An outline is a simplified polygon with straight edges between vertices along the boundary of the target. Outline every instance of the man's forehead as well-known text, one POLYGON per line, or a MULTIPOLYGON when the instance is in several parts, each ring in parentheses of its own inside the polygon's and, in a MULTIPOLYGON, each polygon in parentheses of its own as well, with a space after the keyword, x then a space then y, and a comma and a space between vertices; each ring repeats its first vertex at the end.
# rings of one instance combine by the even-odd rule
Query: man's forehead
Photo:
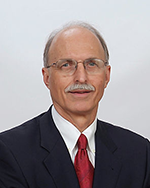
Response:
POLYGON ((104 58, 104 50, 99 40, 96 35, 89 30, 85 28, 79 27, 73 27, 62 30, 58 33, 53 40, 49 49, 49 62, 53 62, 58 60, 59 59, 69 57, 69 58, 80 59, 84 59, 90 56, 91 57, 99 57, 104 58))
POLYGON ((70 41, 71 43, 74 39, 74 43, 76 38, 80 38, 80 40, 81 40, 80 36, 81 37, 82 34, 82 37, 86 36, 88 40, 88 37, 95 39, 100 43, 100 42, 96 35, 92 32, 86 28, 84 28, 80 26, 74 26, 72 27, 66 28, 62 30, 57 34, 56 35, 53 40, 51 44, 51 48, 50 46, 51 49, 55 43, 55 46, 57 42, 57 45, 60 45, 60 43, 68 41, 68 42, 70 41))

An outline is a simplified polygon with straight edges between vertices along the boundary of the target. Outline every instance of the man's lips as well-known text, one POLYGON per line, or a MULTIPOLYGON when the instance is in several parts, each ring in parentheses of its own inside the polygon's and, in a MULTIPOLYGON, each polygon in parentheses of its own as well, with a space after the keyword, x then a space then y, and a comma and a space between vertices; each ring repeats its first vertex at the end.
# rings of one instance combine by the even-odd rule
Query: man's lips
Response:
POLYGON ((74 91, 69 91, 69 93, 76 94, 83 94, 93 92, 90 90, 72 90, 74 91))

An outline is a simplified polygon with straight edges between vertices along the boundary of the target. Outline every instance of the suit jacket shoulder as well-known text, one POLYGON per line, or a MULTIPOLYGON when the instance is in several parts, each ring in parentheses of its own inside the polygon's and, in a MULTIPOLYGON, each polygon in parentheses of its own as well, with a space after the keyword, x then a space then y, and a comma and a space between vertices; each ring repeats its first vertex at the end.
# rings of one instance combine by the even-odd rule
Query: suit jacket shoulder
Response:
POLYGON ((69 186, 69 188, 79 188, 78 180, 77 179, 73 164, 70 157, 69 153, 63 140, 59 132, 54 124, 51 114, 49 109, 49 111, 38 116, 29 121, 28 121, 17 127, 10 130, 4 132, 0 134, 0 187, 7 188, 11 187, 26 188, 50 188, 48 187, 55 188, 57 187, 60 188, 69 186))
MULTIPOLYGON (((106 141, 106 143, 110 141, 116 145, 118 149, 130 150, 130 153, 132 153, 131 151, 135 152, 138 151, 142 151, 144 149, 149 149, 150 144, 149 140, 145 138, 140 135, 133 132, 129 130, 118 126, 112 125, 112 124, 101 121, 100 120, 98 124, 98 128, 97 130, 101 129, 101 138, 106 141), (107 137, 107 142, 106 140, 107 137)), ((109 146, 109 143, 108 144, 109 146)))
POLYGON ((100 177, 96 178, 100 181, 107 187, 123 188, 138 187, 144 188, 150 187, 150 144, 148 140, 137 134, 133 132, 111 124, 98 120, 98 124, 96 134, 96 168, 101 165, 101 161, 103 164, 103 171, 100 177), (108 174, 108 177, 106 181, 106 174, 108 174))

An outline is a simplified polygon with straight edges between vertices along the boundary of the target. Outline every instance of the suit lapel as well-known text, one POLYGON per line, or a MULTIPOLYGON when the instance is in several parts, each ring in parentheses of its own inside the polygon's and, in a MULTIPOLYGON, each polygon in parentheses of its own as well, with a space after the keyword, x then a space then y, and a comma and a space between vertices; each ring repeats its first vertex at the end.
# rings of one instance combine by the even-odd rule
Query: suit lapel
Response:
MULTIPOLYGON (((77 178, 72 161, 71 160, 69 153, 63 140, 59 132, 55 126, 51 116, 50 110, 44 114, 41 118, 40 123, 41 141, 41 145, 48 153, 46 159, 43 159, 44 164, 50 175, 54 181, 57 188, 67 187, 72 188, 79 188, 79 186, 77 178)), ((105 123, 98 121, 97 131, 95 135, 96 153, 95 169, 94 176, 94 181, 93 188, 105 187, 110 188, 115 188, 121 167, 121 163, 117 154, 117 148, 110 137, 107 132, 105 123)))
POLYGON ((48 151, 48 154, 46 159, 44 159, 44 164, 55 183, 58 188, 66 187, 73 188, 79 188, 77 177, 75 172, 74 167, 72 162, 67 148, 59 132, 55 126, 51 116, 50 109, 41 119, 40 123, 41 137, 41 146, 48 151))
POLYGON ((109 136, 107 132, 105 123, 103 122, 98 121, 97 131, 96 132, 95 139, 96 147, 95 170, 94 179, 94 183, 93 187, 95 188, 104 187, 111 188, 115 188, 116 186, 117 180, 119 176, 119 173, 121 169, 121 163, 119 159, 116 154, 117 148, 113 141, 112 140, 109 136))

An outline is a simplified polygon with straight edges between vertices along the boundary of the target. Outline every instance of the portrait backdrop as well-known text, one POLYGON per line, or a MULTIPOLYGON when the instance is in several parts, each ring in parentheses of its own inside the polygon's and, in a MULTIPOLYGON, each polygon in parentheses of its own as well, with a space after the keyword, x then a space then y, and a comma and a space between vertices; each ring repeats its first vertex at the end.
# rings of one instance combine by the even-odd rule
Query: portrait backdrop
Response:
POLYGON ((111 76, 111 80, 106 90, 103 98, 99 105, 98 118, 131 130, 144 136, 150 139, 149 113, 150 109, 150 102, 149 98, 150 94, 150 72, 150 13, 149 9, 150 5, 150 0, 81 0, 25 0, 1 1, 0 12, 0 91, 0 111, 1 117, 0 132, 18 125, 47 110, 52 103, 49 96, 49 92, 42 80, 42 70, 43 62, 42 57, 45 44, 51 31, 70 21, 83 21, 88 22, 98 29, 106 41, 110 54, 110 64, 112 67, 111 76))

